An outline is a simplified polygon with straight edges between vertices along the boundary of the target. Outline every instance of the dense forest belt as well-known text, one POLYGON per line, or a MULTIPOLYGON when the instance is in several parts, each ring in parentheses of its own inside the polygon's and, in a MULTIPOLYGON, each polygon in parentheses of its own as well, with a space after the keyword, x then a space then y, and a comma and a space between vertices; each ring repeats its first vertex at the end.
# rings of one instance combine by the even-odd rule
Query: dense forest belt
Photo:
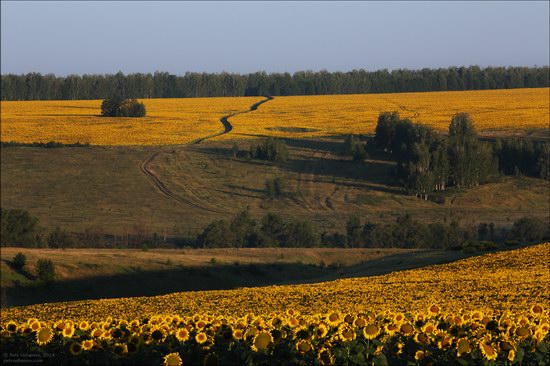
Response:
MULTIPOLYGON (((171 191, 162 181, 158 175, 152 170, 151 165, 156 158, 164 152, 162 151, 158 151, 146 157, 140 165, 140 169, 154 186, 165 196, 180 203, 192 206, 204 210, 212 212, 220 212, 220 211, 203 206, 186 199, 178 196, 171 191)), ((182 147, 194 145, 198 144, 205 140, 220 136, 228 133, 232 131, 233 127, 229 121, 229 118, 240 114, 249 113, 258 109, 260 105, 274 99, 270 96, 266 96, 265 99, 255 103, 247 110, 231 113, 220 118, 220 121, 224 127, 223 131, 200 138, 183 145, 182 147)))

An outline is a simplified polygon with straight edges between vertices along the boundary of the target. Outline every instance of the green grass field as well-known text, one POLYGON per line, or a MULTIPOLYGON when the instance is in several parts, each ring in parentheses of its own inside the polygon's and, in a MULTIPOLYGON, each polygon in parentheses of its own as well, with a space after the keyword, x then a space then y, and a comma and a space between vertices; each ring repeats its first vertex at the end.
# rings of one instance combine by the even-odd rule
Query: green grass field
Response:
MULTIPOLYGON (((104 233, 121 234, 138 232, 174 235, 194 235, 215 219, 228 218, 247 208, 257 220, 269 212, 314 221, 320 231, 343 230, 345 222, 351 215, 358 214, 365 221, 385 222, 394 220, 398 214, 410 213, 416 220, 430 222, 459 217, 463 226, 475 225, 479 222, 493 222, 499 226, 510 226, 515 219, 526 215, 549 219, 548 183, 540 179, 505 177, 498 182, 475 187, 466 191, 448 190, 445 204, 438 204, 403 194, 391 181, 390 172, 394 164, 385 155, 373 156, 364 163, 353 162, 339 154, 342 141, 335 139, 303 140, 287 140, 291 157, 284 165, 231 157, 231 142, 204 142, 199 145, 166 149, 151 163, 151 167, 170 190, 186 202, 179 202, 162 195, 139 169, 140 163, 159 148, 112 148, 102 147, 49 149, 25 147, 1 148, 1 207, 28 209, 46 227, 59 226, 73 232, 81 232, 90 228, 104 233), (265 198, 265 180, 281 176, 286 183, 287 197, 271 200, 265 198)), ((248 149, 248 145, 241 142, 240 150, 248 149)))

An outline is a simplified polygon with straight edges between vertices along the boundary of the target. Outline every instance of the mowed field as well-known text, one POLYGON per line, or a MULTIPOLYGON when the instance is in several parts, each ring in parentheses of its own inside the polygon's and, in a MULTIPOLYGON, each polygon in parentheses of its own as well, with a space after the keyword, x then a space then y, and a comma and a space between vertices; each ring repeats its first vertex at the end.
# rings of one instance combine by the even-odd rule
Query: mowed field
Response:
POLYGON ((407 360, 437 360, 439 364, 457 363, 474 364, 490 361, 522 361, 528 364, 544 364, 549 352, 549 314, 548 310, 550 279, 546 262, 550 243, 520 249, 483 255, 446 264, 392 273, 376 277, 352 278, 322 283, 228 290, 174 293, 165 296, 124 298, 37 305, 2 310, 1 319, 5 325, 3 336, 18 344, 56 351, 69 347, 72 351, 62 356, 65 360, 84 361, 98 352, 114 357, 121 354, 130 362, 160 363, 170 358, 192 364, 212 359, 221 364, 234 364, 243 357, 250 359, 300 360, 305 364, 339 364, 347 360, 356 365, 367 359, 394 364, 405 364, 407 360))
MULTIPOLYGON (((458 112, 467 112, 471 114, 478 130, 487 135, 502 134, 542 135, 547 137, 549 119, 550 97, 548 88, 526 89, 386 94, 306 96, 276 97, 252 113, 238 115, 231 119, 234 131, 216 138, 221 139, 233 139, 254 138, 265 135, 294 138, 329 136, 348 134, 373 134, 379 113, 386 111, 399 111, 401 116, 430 125, 441 131, 447 131, 452 115, 458 112)), ((27 143, 55 141, 66 143, 89 143, 95 145, 169 145, 182 144, 223 131, 219 119, 225 115, 246 110, 263 97, 240 97, 236 98, 155 99, 143 100, 148 112, 147 117, 138 119, 104 118, 99 116, 101 101, 40 101, 2 102, 1 140, 27 143)))
MULTIPOLYGON (((499 226, 511 226, 514 220, 527 215, 548 219, 548 184, 543 180, 524 177, 505 177, 500 181, 464 190, 450 190, 443 205, 406 195, 392 183, 390 172, 394 165, 386 156, 373 156, 363 164, 342 157, 339 153, 342 144, 340 140, 319 141, 293 139, 287 141, 291 158, 282 165, 231 157, 231 142, 205 142, 191 147, 171 149, 157 158, 151 165, 154 170, 174 194, 189 201, 192 205, 179 203, 160 194, 139 169, 140 162, 156 150, 149 147, 101 147, 49 149, 29 147, 3 148, 1 156, 1 207, 24 209, 39 218, 41 225, 51 228, 57 226, 73 232, 83 232, 87 229, 119 235, 137 232, 174 236, 197 235, 213 220, 227 219, 248 208, 254 218, 260 219, 269 212, 280 213, 286 217, 313 221, 320 231, 345 230, 345 223, 351 215, 358 214, 363 221, 393 222, 398 214, 409 213, 416 219, 426 222, 442 222, 454 215, 461 218, 461 224, 476 226, 480 221, 493 222, 499 226), (285 180, 287 197, 271 200, 265 198, 265 180, 280 177, 285 180)), ((246 142, 239 142, 240 149, 248 149, 246 142)))

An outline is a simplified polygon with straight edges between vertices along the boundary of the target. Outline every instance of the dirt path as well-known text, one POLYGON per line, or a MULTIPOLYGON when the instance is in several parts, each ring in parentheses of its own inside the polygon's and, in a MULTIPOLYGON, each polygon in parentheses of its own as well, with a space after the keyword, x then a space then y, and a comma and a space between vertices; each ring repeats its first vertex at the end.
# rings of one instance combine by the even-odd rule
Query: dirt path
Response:
MULTIPOLYGON (((164 151, 162 150, 151 154, 144 159, 140 166, 142 172, 157 189, 162 194, 171 199, 180 203, 211 212, 220 212, 220 211, 200 205, 182 197, 178 196, 171 191, 155 172, 152 168, 152 164, 157 157, 161 155, 164 151)), ((260 105, 274 99, 270 96, 266 96, 265 99, 255 103, 247 110, 231 113, 220 118, 220 121, 224 128, 223 131, 194 140, 181 146, 182 147, 194 145, 198 144, 205 140, 220 136, 228 133, 232 131, 233 127, 229 121, 230 118, 240 114, 249 113, 258 109, 260 105)))

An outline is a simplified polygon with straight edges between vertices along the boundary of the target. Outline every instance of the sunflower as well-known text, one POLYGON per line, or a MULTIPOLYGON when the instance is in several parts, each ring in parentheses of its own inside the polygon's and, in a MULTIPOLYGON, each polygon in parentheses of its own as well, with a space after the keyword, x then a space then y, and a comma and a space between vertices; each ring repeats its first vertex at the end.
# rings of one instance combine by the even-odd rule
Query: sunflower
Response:
POLYGON ((71 326, 67 327, 65 327, 62 332, 63 337, 67 338, 71 338, 74 334, 75 329, 71 326))
POLYGON ((367 321, 363 318, 359 317, 355 319, 354 324, 357 328, 362 328, 366 326, 367 325, 367 321))
MULTIPOLYGON (((37 321, 35 322, 30 325, 30 329, 33 331, 37 331, 42 327, 40 323, 40 322, 37 321)), ((9 328, 8 329, 9 331, 9 328)))
POLYGON ((394 320, 396 323, 400 323, 404 321, 405 317, 406 316, 402 313, 398 313, 394 316, 394 320))
POLYGON ((415 360, 419 361, 422 360, 425 356, 425 352, 421 350, 418 350, 415 354, 415 360))
POLYGON ((482 312, 478 310, 473 310, 475 311, 472 311, 470 315, 471 315, 471 319, 476 320, 480 320, 482 319, 484 315, 483 312, 482 312))
POLYGON ((393 324, 390 323, 385 326, 385 330, 390 336, 395 334, 400 328, 397 325, 393 324))
POLYGON ((528 328, 526 327, 518 327, 515 331, 515 335, 522 338, 526 337, 530 335, 530 332, 528 328))
POLYGON ((165 334, 163 329, 159 328, 154 330, 153 331, 151 334, 152 339, 159 342, 163 340, 165 338, 165 334))
POLYGON ((428 322, 422 327, 422 331, 425 333, 432 333, 437 329, 435 325, 432 323, 428 322))
POLYGON ((305 354, 311 352, 313 349, 312 343, 306 340, 302 340, 296 343, 296 347, 297 351, 301 354, 305 354))
POLYGON ((452 338, 448 337, 446 337, 439 341, 437 345, 439 349, 447 349, 451 347, 452 347, 452 338))
POLYGON ((36 341, 39 346, 42 346, 47 344, 51 341, 53 337, 53 333, 52 329, 48 327, 44 327, 39 330, 36 334, 36 341))
POLYGON ((348 323, 343 323, 339 326, 338 331, 338 335, 341 341, 352 341, 356 339, 356 334, 353 328, 351 328, 348 323))
POLYGON ((91 350, 93 347, 93 341, 89 340, 84 340, 81 344, 83 350, 91 350))
POLYGON ((273 318, 272 318, 270 322, 269 322, 271 326, 275 328, 279 327, 282 323, 282 320, 280 318, 276 317, 275 317, 273 318))
POLYGON ((80 343, 74 342, 70 345, 69 349, 70 353, 75 356, 80 354, 82 351, 82 346, 80 343))
POLYGON ((432 304, 428 309, 428 313, 432 315, 436 315, 440 313, 441 310, 440 307, 434 304, 432 304))
POLYGON ((133 344, 137 346, 139 346, 140 345, 142 340, 141 339, 139 335, 135 334, 134 334, 128 339, 128 343, 131 344, 133 344))
POLYGON ((234 331, 233 329, 232 335, 235 340, 241 340, 243 337, 243 331, 240 329, 235 329, 234 331))
POLYGON ((324 347, 320 349, 319 350, 317 354, 317 360, 318 358, 320 364, 323 365, 333 365, 334 363, 334 356, 331 354, 330 349, 324 347))
POLYGON ((417 343, 427 343, 429 340, 428 335, 427 337, 426 333, 420 332, 422 333, 417 333, 414 338, 417 343))
POLYGON ((174 352, 164 356, 164 361, 163 365, 166 366, 181 366, 182 364, 182 360, 179 354, 180 353, 174 352))
POLYGON ((457 341, 457 356, 459 357, 466 353, 469 353, 471 350, 471 346, 468 340, 464 338, 461 339, 457 341))
POLYGON ((315 328, 314 333, 315 337, 318 338, 323 338, 327 335, 328 331, 328 329, 325 323, 322 322, 318 324, 319 325, 315 328))
POLYGON ((286 333, 283 331, 279 329, 272 329, 271 332, 271 334, 274 340, 274 342, 278 342, 284 338, 285 336, 286 338, 286 333))
POLYGON ((532 306, 530 310, 532 314, 536 316, 540 316, 543 312, 543 310, 542 306, 536 304, 532 306))
POLYGON ((511 362, 513 362, 515 359, 515 352, 512 348, 508 353, 507 359, 511 362))
POLYGON ((403 323, 400 328, 400 332, 406 334, 411 334, 414 330, 413 326, 411 324, 407 323, 403 323))
POLYGON ((113 351, 115 354, 119 355, 123 355, 127 353, 128 353, 128 348, 126 344, 120 343, 116 343, 114 348, 113 351))
POLYGON ((378 325, 374 324, 370 324, 363 328, 363 334, 366 339, 373 339, 377 337, 380 333, 380 328, 378 325))
POLYGON ((198 332, 195 337, 195 341, 200 344, 201 344, 205 343, 208 339, 207 335, 203 332, 198 332))
POLYGON ((491 346, 484 343, 485 342, 480 342, 479 345, 481 352, 486 359, 489 360, 495 360, 497 357, 497 352, 491 346))
MULTIPOLYGON (((13 333, 17 331, 17 323, 16 323, 13 321, 9 321, 5 326, 7 330, 13 333)), ((40 323, 36 322, 32 324, 38 324, 40 323)))
POLYGON ((88 322, 86 321, 81 321, 78 326, 79 329, 83 331, 88 329, 90 326, 88 322))
POLYGON ((189 331, 185 328, 179 328, 174 332, 176 339, 177 339, 181 342, 184 342, 188 340, 189 338, 189 331))
POLYGON ((257 334, 254 338, 251 346, 252 350, 258 352, 258 351, 268 349, 269 345, 273 343, 273 338, 269 332, 262 331, 257 334))
POLYGON ((331 326, 334 327, 338 326, 341 322, 341 316, 338 312, 334 311, 328 314, 326 318, 327 323, 331 326))
POLYGON ((97 338, 103 335, 103 331, 100 329, 96 329, 92 331, 91 334, 92 337, 97 338))

